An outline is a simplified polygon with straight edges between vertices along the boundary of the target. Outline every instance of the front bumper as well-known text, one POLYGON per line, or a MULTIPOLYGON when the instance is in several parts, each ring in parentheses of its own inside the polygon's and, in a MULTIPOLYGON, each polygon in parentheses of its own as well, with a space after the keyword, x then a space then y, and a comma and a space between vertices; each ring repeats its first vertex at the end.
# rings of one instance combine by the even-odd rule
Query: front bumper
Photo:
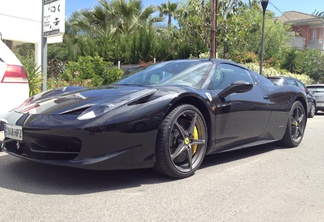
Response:
POLYGON ((59 132, 66 134, 59 136, 57 132, 49 131, 46 135, 44 132, 40 133, 35 133, 24 131, 24 141, 18 141, 5 138, 2 146, 2 150, 14 156, 29 160, 48 164, 65 166, 88 169, 97 170, 127 169, 140 168, 148 168, 153 167, 155 160, 154 149, 155 145, 155 141, 149 138, 155 138, 153 131, 143 135, 146 139, 138 140, 132 140, 132 135, 123 135, 117 136, 116 133, 105 133, 102 135, 91 135, 85 136, 85 133, 79 133, 80 137, 67 136, 72 132, 59 132))
MULTIPOLYGON (((120 169, 143 168, 148 168, 153 166, 155 162, 155 146, 158 127, 156 126, 138 130, 129 130, 129 124, 118 123, 95 126, 92 124, 85 127, 77 124, 67 117, 57 116, 23 116, 17 113, 13 113, 7 120, 9 125, 21 125, 23 132, 23 140, 19 141, 7 138, 4 138, 4 142, 1 146, 2 150, 14 156, 43 163, 89 169, 99 170, 120 169), (45 125, 47 122, 47 128, 41 127, 45 125), (36 126, 35 122, 40 123, 36 126)), ((102 120, 98 119, 97 124, 102 120)))

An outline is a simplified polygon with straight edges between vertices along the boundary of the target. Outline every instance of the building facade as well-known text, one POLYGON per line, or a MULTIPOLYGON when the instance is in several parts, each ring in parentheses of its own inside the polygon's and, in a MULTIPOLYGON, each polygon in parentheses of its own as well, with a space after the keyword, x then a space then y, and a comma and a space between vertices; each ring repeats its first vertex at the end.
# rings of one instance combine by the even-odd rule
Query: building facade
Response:
POLYGON ((294 11, 288 11, 278 18, 278 20, 283 22, 286 24, 291 26, 291 33, 292 37, 291 42, 291 46, 303 50, 308 49, 316 49, 320 50, 324 53, 324 18, 317 16, 294 11))

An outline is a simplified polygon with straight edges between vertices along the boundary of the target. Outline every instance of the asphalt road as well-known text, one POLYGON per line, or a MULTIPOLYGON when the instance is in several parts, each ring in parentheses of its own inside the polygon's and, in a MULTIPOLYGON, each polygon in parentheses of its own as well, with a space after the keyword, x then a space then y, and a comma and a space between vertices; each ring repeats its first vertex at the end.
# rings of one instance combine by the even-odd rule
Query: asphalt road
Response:
POLYGON ((151 169, 122 171, 89 171, 37 164, 13 157, 0 152, 0 221, 22 221, 26 222, 33 221, 162 221, 223 221, 258 222, 291 221, 324 222, 324 148, 323 144, 324 114, 308 119, 308 124, 303 142, 298 148, 286 149, 273 145, 260 146, 238 151, 215 155, 206 157, 201 169, 192 177, 181 180, 171 180, 155 173, 151 169))

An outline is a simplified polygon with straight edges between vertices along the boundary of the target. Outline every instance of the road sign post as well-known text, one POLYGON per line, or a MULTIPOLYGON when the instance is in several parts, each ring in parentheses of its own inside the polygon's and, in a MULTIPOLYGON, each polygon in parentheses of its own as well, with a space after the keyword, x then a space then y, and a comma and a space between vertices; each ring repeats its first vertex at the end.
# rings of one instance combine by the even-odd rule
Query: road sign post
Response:
POLYGON ((65 31, 65 0, 43 0, 42 3, 42 35, 41 39, 42 51, 42 58, 41 67, 43 75, 43 83, 42 90, 45 91, 47 90, 47 38, 49 37, 63 35, 65 31))

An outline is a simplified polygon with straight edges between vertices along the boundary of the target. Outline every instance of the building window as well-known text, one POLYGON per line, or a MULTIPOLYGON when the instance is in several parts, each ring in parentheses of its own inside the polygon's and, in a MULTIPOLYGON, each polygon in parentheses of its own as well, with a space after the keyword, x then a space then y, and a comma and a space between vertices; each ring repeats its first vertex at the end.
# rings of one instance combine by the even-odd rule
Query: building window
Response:
POLYGON ((323 40, 324 38, 324 30, 322 29, 320 33, 320 39, 323 40))
POLYGON ((317 29, 313 29, 313 39, 317 39, 317 29))

